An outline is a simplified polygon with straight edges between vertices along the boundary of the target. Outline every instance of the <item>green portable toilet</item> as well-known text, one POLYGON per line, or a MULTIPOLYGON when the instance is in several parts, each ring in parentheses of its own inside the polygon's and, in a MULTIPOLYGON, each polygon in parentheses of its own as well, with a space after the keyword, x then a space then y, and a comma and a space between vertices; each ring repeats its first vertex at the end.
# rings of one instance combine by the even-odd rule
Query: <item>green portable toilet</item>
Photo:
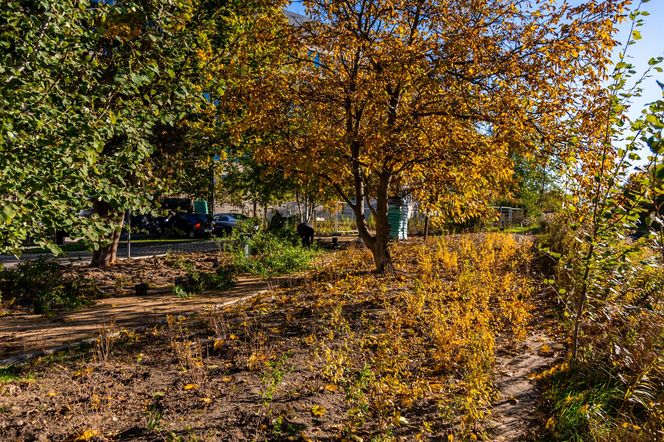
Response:
POLYGON ((408 205, 403 198, 397 197, 393 197, 388 200, 388 220, 390 227, 390 239, 405 240, 408 238, 408 205))
POLYGON ((208 202, 205 200, 195 200, 194 203, 194 213, 207 215, 209 213, 208 210, 208 202))

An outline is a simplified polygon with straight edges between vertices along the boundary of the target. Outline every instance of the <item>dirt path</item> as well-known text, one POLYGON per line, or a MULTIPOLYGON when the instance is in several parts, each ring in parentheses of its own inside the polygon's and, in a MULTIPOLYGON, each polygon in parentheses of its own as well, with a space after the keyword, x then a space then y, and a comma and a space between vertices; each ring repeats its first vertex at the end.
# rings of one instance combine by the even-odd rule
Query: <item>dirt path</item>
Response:
POLYGON ((551 366, 558 358, 557 350, 563 349, 540 330, 535 330, 528 336, 518 352, 510 353, 505 351, 497 355, 496 364, 496 377, 495 384, 500 393, 500 397, 495 403, 488 426, 493 436, 492 441, 525 441, 538 427, 544 419, 539 410, 541 394, 532 375, 541 372, 551 366))
POLYGON ((166 289, 153 290, 148 296, 138 297, 134 296, 110 298, 99 300, 94 306, 78 311, 65 313, 52 318, 45 318, 37 314, 21 313, 0 317, 0 365, 5 365, 14 361, 34 356, 47 351, 62 348, 75 343, 96 337, 101 327, 111 325, 118 330, 150 327, 164 321, 167 314, 189 315, 200 312, 206 308, 221 305, 226 305, 242 300, 291 281, 287 278, 268 281, 256 278, 239 278, 235 287, 228 291, 211 291, 186 299, 177 298, 166 289))

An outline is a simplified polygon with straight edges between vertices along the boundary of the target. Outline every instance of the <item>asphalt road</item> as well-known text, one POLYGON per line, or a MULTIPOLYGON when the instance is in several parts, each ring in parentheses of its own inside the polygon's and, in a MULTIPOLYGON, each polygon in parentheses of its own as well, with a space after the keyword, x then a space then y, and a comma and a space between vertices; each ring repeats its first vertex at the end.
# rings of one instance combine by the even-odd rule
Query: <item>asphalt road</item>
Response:
MULTIPOLYGON (((177 254, 182 253, 208 252, 218 250, 218 246, 216 242, 212 240, 206 240, 204 241, 197 241, 160 244, 132 244, 131 249, 131 258, 140 258, 171 253, 177 254)), ((0 255, 0 262, 4 267, 9 268, 16 266, 20 261, 32 260, 42 257, 52 257, 53 255, 49 253, 26 253, 18 258, 12 255, 0 255)), ((85 251, 69 252, 57 258, 59 261, 75 263, 88 263, 91 258, 91 252, 85 251)), ((125 243, 121 243, 118 252, 118 258, 127 258, 127 249, 125 243)))

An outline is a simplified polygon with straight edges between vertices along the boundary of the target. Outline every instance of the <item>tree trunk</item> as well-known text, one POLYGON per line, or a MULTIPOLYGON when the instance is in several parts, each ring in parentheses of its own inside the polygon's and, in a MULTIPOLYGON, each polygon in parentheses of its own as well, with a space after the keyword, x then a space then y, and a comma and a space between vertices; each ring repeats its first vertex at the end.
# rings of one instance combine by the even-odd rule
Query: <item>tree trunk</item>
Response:
POLYGON ((376 273, 392 273, 394 268, 389 250, 389 235, 390 229, 387 212, 387 190, 389 182, 389 176, 382 177, 378 190, 376 206, 372 213, 375 218, 376 224, 376 235, 372 236, 369 231, 366 221, 364 210, 364 199, 359 200, 356 204, 352 205, 355 215, 359 235, 365 245, 372 253, 374 259, 376 273))
POLYGON ((103 201, 93 201, 93 212, 107 219, 109 224, 116 225, 109 238, 106 238, 109 242, 94 251, 92 256, 91 265, 95 267, 106 267, 111 265, 116 262, 117 256, 117 252, 123 224, 124 220, 124 213, 119 213, 112 208, 111 205, 103 201))
POLYGON ((210 166, 210 180, 208 196, 208 214, 214 215, 215 211, 215 203, 216 205, 215 198, 215 173, 214 160, 210 166))
POLYGON ((427 215, 425 215, 424 234, 424 241, 427 241, 429 234, 429 216, 427 215))
POLYGON ((298 209, 298 213, 300 222, 306 222, 303 214, 301 205, 300 201, 299 192, 296 191, 295 195, 296 197, 296 202, 298 209))

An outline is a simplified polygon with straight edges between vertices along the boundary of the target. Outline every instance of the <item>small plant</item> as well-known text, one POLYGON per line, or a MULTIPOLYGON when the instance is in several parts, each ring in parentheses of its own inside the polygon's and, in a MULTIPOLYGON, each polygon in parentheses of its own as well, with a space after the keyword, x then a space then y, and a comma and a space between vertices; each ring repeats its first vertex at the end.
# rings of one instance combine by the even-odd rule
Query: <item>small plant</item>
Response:
POLYGON ((163 392, 156 392, 153 396, 152 400, 146 412, 146 429, 151 432, 153 432, 161 430, 161 421, 163 417, 163 406, 162 401, 165 395, 163 392))
POLYGON ((182 284, 175 284, 172 289, 172 294, 181 299, 187 299, 191 298, 192 294, 189 290, 187 286, 182 284))
POLYGON ((261 396, 263 401, 263 405, 268 408, 279 388, 285 376, 290 370, 288 363, 290 357, 290 353, 285 353, 276 360, 266 362, 261 377, 263 388, 261 396))
POLYGON ((95 342, 93 357, 95 363, 100 364, 106 364, 111 355, 116 338, 116 334, 111 325, 111 327, 102 326, 99 330, 98 336, 95 342))
POLYGON ((180 298, 189 298, 195 294, 199 294, 206 290, 228 290, 234 286, 235 282, 232 269, 225 267, 218 267, 216 271, 212 273, 193 270, 189 271, 185 278, 178 278, 172 290, 174 295, 180 298))
POLYGON ((18 381, 22 379, 20 370, 17 366, 13 366, 0 366, 0 383, 2 383, 18 381))
POLYGON ((214 334, 215 342, 226 342, 230 335, 230 327, 226 318, 224 314, 223 310, 218 308, 213 310, 209 313, 207 317, 208 321, 208 325, 210 329, 214 334))
POLYGON ((190 334, 185 324, 186 318, 183 316, 176 317, 172 315, 167 315, 167 332, 170 346, 183 372, 188 373, 192 381, 201 385, 205 373, 203 361, 203 349, 200 343, 190 339, 190 334))
POLYGON ((171 267, 189 272, 195 271, 196 267, 192 261, 192 260, 182 255, 167 255, 166 260, 169 263, 171 267))

